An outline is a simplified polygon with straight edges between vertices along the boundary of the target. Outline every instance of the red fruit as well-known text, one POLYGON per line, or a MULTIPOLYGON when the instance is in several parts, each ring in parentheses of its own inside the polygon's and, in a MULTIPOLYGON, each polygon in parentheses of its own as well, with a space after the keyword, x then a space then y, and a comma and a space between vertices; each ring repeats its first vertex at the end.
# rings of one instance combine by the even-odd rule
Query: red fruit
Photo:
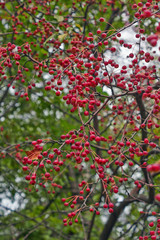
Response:
POLYGON ((97 34, 101 34, 101 30, 99 28, 97 31, 97 34))
POLYGON ((152 165, 148 165, 147 167, 147 171, 150 172, 152 171, 152 165))
POLYGON ((153 227, 154 225, 153 221, 152 223, 151 221, 149 224, 150 227, 153 227))
POLYGON ((107 40, 102 43, 106 46, 107 44, 108 46, 108 41, 107 40))
POLYGON ((99 142, 101 139, 101 138, 97 136, 95 139, 95 141, 99 142))
POLYGON ((152 39, 150 42, 151 46, 155 47, 157 44, 157 40, 156 39, 152 39))
POLYGON ((155 233, 155 231, 150 231, 150 235, 153 236, 155 233))
POLYGON ((133 4, 132 7, 134 9, 138 8, 137 7, 137 4, 133 4))
POLYGON ((155 148, 156 146, 156 144, 152 142, 150 144, 151 147, 155 148))
POLYGON ((50 173, 46 172, 45 175, 46 178, 49 178, 50 177, 50 173))
POLYGON ((106 33, 102 33, 101 37, 104 38, 106 38, 107 34, 106 33))
POLYGON ((114 204, 113 203, 109 203, 109 208, 113 208, 114 206, 114 204))
POLYGON ((126 146, 130 146, 130 142, 128 141, 126 141, 126 146))
POLYGON ((139 12, 136 12, 134 16, 137 18, 141 17, 140 16, 139 12))
POLYGON ((134 165, 133 162, 130 161, 129 164, 129 166, 133 166, 134 165))
POLYGON ((27 166, 23 166, 22 170, 23 168, 23 171, 27 171, 28 169, 28 167, 27 166))
POLYGON ((51 164, 51 160, 47 159, 46 162, 47 164, 51 164))
POLYGON ((104 18, 101 17, 99 20, 100 22, 104 22, 104 18))
POLYGON ((27 162, 28 164, 32 164, 32 160, 30 159, 28 159, 27 162))
POLYGON ((42 168, 44 167, 44 163, 40 163, 39 167, 42 168))
POLYGON ((108 205, 105 203, 103 206, 103 208, 108 208, 108 205))
POLYGON ((40 160, 44 157, 43 156, 39 154, 38 157, 39 161, 40 160))
POLYGON ((28 175, 24 178, 28 181, 30 180, 30 175, 28 175))
POLYGON ((155 199, 160 202, 160 193, 159 193, 155 195, 155 199))
POLYGON ((86 192, 90 192, 90 188, 86 188, 86 192))
POLYGON ((47 156, 48 154, 48 152, 46 150, 44 153, 43 151, 43 156, 47 156))
POLYGON ((111 208, 109 208, 109 213, 113 213, 115 211, 111 208))
POLYGON ((37 166, 38 165, 38 161, 33 161, 33 165, 37 166))
POLYGON ((156 34, 154 34, 149 36, 148 35, 147 40, 153 47, 157 45, 158 37, 158 35, 156 34))
POLYGON ((49 157, 51 160, 54 156, 54 154, 49 154, 48 158, 49 157))
POLYGON ((89 114, 88 110, 87 112, 86 110, 84 113, 85 116, 88 116, 89 114))
POLYGON ((32 141, 32 145, 36 145, 37 143, 37 141, 32 141))
POLYGON ((159 33, 160 29, 160 23, 156 28, 156 29, 159 33))
POLYGON ((155 235, 151 236, 151 238, 152 240, 156 240, 157 239, 156 235, 155 235))
POLYGON ((89 147, 90 143, 89 145, 89 142, 86 142, 85 145, 87 147, 89 147))
POLYGON ((60 91, 56 91, 56 95, 59 96, 60 96, 61 92, 60 94, 60 91))
POLYGON ((147 18, 151 17, 152 15, 152 14, 150 10, 145 10, 144 13, 144 17, 147 18))
POLYGON ((156 172, 159 171, 160 171, 160 165, 155 163, 155 164, 152 165, 152 171, 156 172))
POLYGON ((152 213, 153 216, 157 214, 154 210, 152 213))
POLYGON ((145 138, 144 141, 145 144, 148 144, 149 142, 147 138, 145 138))
POLYGON ((89 211, 92 212, 95 210, 92 208, 91 207, 89 211))

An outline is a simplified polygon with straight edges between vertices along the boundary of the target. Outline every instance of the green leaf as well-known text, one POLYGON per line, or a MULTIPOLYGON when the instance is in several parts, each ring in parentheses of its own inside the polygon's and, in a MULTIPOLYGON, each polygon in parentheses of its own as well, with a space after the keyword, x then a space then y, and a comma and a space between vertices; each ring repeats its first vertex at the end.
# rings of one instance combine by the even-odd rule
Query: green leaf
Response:
POLYGON ((64 19, 64 17, 59 15, 55 15, 54 17, 58 22, 62 22, 64 19))
POLYGON ((46 40, 44 43, 44 45, 50 40, 54 37, 54 34, 53 34, 47 39, 46 40))

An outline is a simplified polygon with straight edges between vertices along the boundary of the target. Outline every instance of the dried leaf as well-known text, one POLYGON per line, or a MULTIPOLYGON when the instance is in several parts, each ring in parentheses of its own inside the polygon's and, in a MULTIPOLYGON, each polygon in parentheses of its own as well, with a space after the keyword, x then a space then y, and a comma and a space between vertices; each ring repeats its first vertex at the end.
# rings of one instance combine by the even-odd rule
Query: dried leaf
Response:
POLYGON ((68 33, 64 33, 66 34, 62 34, 58 36, 58 40, 61 42, 67 37, 68 33))
POLYGON ((25 152, 27 155, 29 159, 33 160, 38 159, 38 155, 42 152, 40 150, 34 149, 30 151, 25 151, 25 152))

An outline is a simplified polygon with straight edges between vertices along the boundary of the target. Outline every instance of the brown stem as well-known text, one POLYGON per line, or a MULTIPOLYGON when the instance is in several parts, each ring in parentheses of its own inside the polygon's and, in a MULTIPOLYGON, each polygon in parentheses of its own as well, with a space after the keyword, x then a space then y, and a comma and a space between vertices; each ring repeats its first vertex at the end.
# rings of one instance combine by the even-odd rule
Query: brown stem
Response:
MULTIPOLYGON (((142 100, 142 93, 141 95, 137 94, 136 97, 137 105, 138 105, 141 117, 141 123, 145 123, 143 122, 145 121, 147 117, 146 110, 144 104, 142 100)), ((147 168, 142 168, 143 173, 145 178, 146 183, 151 184, 153 184, 153 181, 151 175, 146 169, 147 168)), ((155 191, 153 187, 149 187, 149 201, 151 204, 154 200, 155 191)), ((141 139, 143 143, 144 141, 144 139, 147 138, 147 132, 146 123, 144 128, 141 128, 141 133, 142 135, 141 139)), ((142 149, 143 151, 147 151, 147 144, 143 144, 142 147, 142 149)), ((140 161, 142 165, 145 161, 145 157, 143 155, 140 160, 140 161)))

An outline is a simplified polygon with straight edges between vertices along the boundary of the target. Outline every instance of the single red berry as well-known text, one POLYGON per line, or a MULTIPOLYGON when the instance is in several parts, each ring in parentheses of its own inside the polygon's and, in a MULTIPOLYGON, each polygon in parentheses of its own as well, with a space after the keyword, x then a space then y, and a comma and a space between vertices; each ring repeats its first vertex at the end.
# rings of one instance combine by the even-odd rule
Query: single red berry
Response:
POLYGON ((105 203, 103 206, 103 208, 108 208, 108 205, 105 203))
POLYGON ((28 169, 28 167, 26 166, 24 166, 22 167, 23 171, 27 171, 28 169))
POLYGON ((152 223, 151 221, 149 224, 150 227, 153 227, 154 225, 153 221, 152 223))
POLYGON ((113 208, 109 208, 109 213, 113 213, 114 212, 113 208))
POLYGON ((102 16, 99 20, 100 22, 104 22, 105 20, 102 16))
POLYGON ((46 178, 49 178, 50 177, 50 173, 46 172, 45 175, 46 178))

